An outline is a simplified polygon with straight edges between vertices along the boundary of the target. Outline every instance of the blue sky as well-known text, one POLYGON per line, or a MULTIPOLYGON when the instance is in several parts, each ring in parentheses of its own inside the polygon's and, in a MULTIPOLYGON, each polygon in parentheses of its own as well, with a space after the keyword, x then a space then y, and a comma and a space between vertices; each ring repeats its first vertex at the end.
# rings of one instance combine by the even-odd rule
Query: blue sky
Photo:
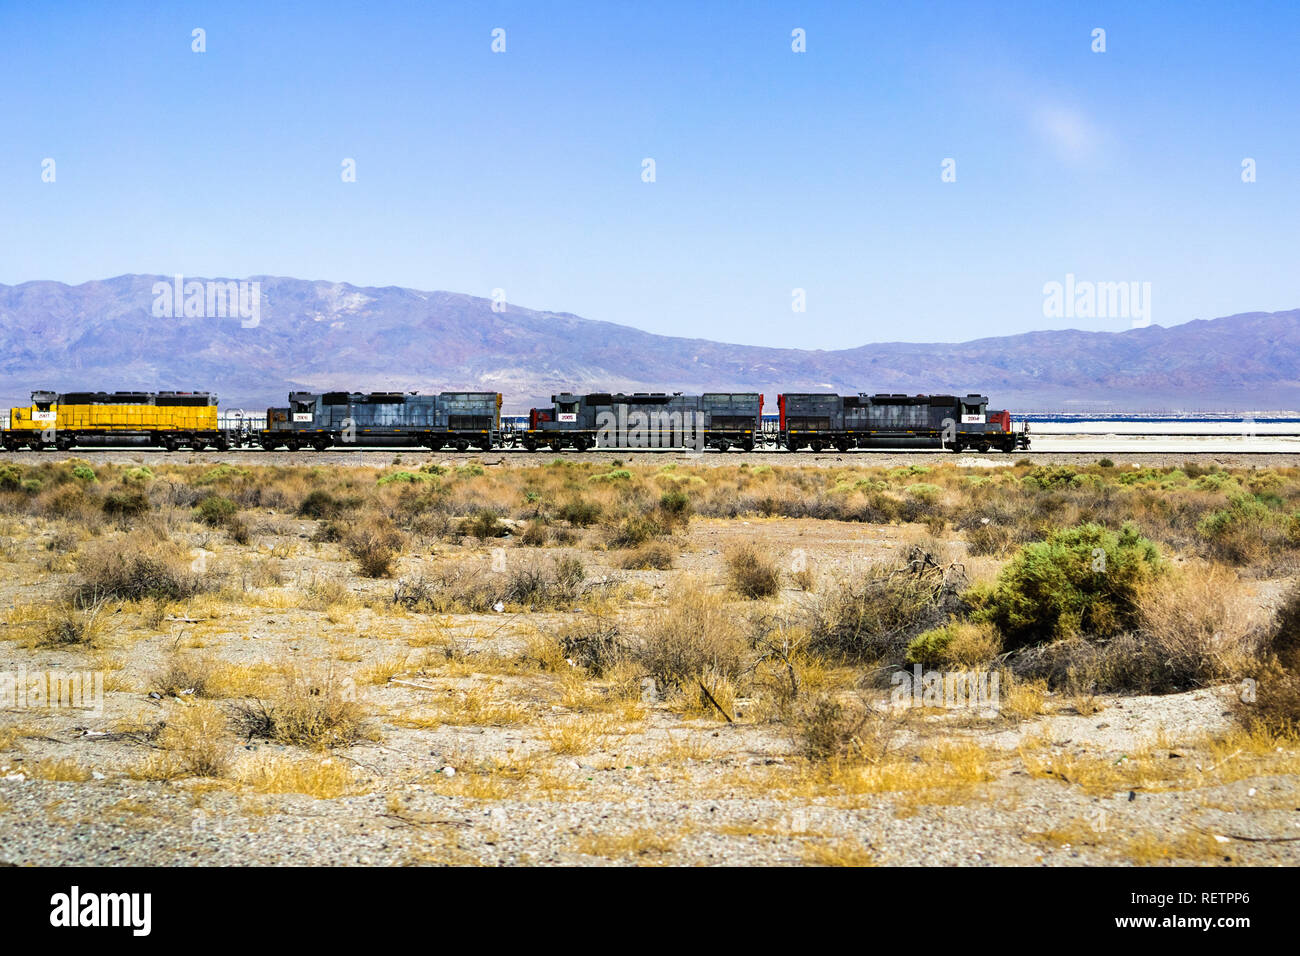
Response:
POLYGON ((1300 4, 718 3, 52 3, 0 2, 0 283, 50 278, 73 283, 130 272, 240 277, 263 274, 507 296, 507 301, 675 334, 767 345, 838 348, 885 340, 959 340, 1051 327, 1127 329, 1126 318, 1045 318, 1043 284, 1065 279, 1151 282, 1151 321, 1164 325, 1240 312, 1300 308, 1300 4), (955 158, 957 182, 941 183, 941 161, 955 158), (1240 181, 1244 157, 1257 161, 1257 182, 1240 181), (206 30, 207 53, 191 52, 193 28, 206 30), (792 29, 806 30, 807 53, 791 51, 792 29), (490 51, 495 27, 506 29, 506 53, 490 51), (343 159, 356 160, 356 183, 341 181, 343 159), (41 182, 43 159, 55 159, 56 182, 41 182), (1096 27, 1106 29, 1106 53, 1091 51, 1096 27), (794 288, 805 289, 806 313, 791 310, 794 288), (645 157, 655 159, 656 182, 641 181, 645 157))

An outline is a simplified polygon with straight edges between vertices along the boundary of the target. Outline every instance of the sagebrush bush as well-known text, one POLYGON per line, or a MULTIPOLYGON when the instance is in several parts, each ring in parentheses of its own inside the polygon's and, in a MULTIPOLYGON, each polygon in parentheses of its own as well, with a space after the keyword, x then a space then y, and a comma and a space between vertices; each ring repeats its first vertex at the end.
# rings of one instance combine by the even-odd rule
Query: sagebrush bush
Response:
POLYGON ((1051 533, 1046 541, 1025 546, 1001 571, 993 585, 972 589, 966 596, 976 606, 972 618, 992 623, 1003 633, 1008 648, 1080 633, 1109 636, 1136 624, 1138 594, 1166 570, 1155 545, 1128 523, 1118 533, 1092 523, 1051 533))
POLYGON ((201 499, 195 510, 195 516, 201 522, 210 526, 220 526, 224 525, 237 514, 239 509, 237 504, 228 498, 215 495, 201 499))
POLYGON ((1196 529, 1215 556, 1237 563, 1247 563, 1256 560, 1273 549, 1286 548, 1300 543, 1300 537, 1294 531, 1300 524, 1295 517, 1278 510, 1276 500, 1271 502, 1259 495, 1238 494, 1230 498, 1227 507, 1208 513, 1198 522, 1196 529))

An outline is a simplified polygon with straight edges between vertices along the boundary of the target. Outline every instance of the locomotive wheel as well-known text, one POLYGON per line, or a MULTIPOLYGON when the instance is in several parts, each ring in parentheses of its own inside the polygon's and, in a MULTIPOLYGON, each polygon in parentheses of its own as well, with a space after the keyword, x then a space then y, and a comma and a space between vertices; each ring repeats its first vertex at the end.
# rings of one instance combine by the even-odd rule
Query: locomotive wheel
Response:
POLYGON ((557 438, 550 441, 550 446, 551 450, 558 453, 563 450, 564 445, 562 439, 557 438))
POLYGON ((201 452, 205 450, 206 444, 203 440, 197 439, 191 440, 191 448, 197 452, 201 452))
POLYGON ((179 442, 175 436, 167 435, 161 440, 166 451, 171 452, 176 452, 179 448, 179 442))
POLYGON ((316 451, 321 452, 325 451, 330 445, 329 439, 322 437, 320 437, 313 440, 312 446, 316 451))
POLYGON ((752 452, 755 446, 753 439, 746 439, 741 444, 742 450, 746 452, 752 452))
POLYGON ((529 452, 536 452, 538 445, 536 441, 530 437, 523 439, 522 443, 525 450, 529 452))
POLYGON ((295 440, 291 440, 286 443, 287 449, 291 452, 295 452, 299 451, 300 447, 299 441, 295 440))
POLYGON ((850 448, 850 443, 848 439, 839 439, 836 443, 837 450, 841 452, 847 452, 850 448))
POLYGON ((824 446, 822 442, 818 441, 811 442, 811 450, 815 453, 819 453, 823 450, 824 446))
POLYGON ((719 438, 717 442, 713 447, 719 451, 725 453, 732 445, 724 438, 719 438))
POLYGON ((982 453, 986 453, 990 450, 991 446, 989 442, 981 442, 978 446, 978 451, 982 453))
POLYGON ((479 449, 485 452, 491 451, 492 443, 490 438, 484 438, 479 441, 478 445, 479 449))
POLYGON ((261 442, 261 447, 268 452, 274 451, 278 446, 276 443, 270 440, 265 440, 261 442))
POLYGON ((586 438, 581 437, 576 437, 573 441, 572 446, 576 452, 585 452, 588 447, 586 438))
POLYGON ((467 451, 469 447, 468 441, 464 439, 458 439, 455 443, 456 450, 462 452, 467 451))
POLYGON ((955 442, 950 446, 951 450, 955 453, 961 453, 963 449, 963 445, 959 442, 955 442))
POLYGON ((786 445, 787 450, 793 452, 797 452, 799 447, 796 442, 792 441, 788 441, 786 445))
POLYGON ((33 451, 41 451, 43 447, 43 443, 40 439, 36 439, 28 443, 28 447, 33 451))
POLYGON ((69 451, 73 446, 74 442, 72 438, 67 438, 61 437, 56 439, 55 446, 58 451, 69 451))
POLYGON ((444 446, 443 440, 434 438, 427 443, 430 449, 435 452, 441 451, 444 446))

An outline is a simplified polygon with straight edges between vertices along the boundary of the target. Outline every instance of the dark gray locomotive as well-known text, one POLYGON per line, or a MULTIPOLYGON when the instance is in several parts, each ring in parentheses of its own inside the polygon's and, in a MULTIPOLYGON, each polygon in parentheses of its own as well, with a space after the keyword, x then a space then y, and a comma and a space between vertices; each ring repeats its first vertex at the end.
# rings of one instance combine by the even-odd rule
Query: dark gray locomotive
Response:
POLYGON ((984 452, 994 448, 1009 452, 1028 445, 1028 435, 1012 431, 1009 411, 987 409, 988 397, 972 393, 963 397, 948 395, 861 394, 848 396, 819 393, 791 393, 778 396, 779 418, 778 441, 791 452, 807 447, 815 452, 832 447, 844 451, 855 448, 922 447, 944 447, 956 452, 972 447, 984 452))
POLYGON ((402 445, 425 446, 437 451, 450 446, 462 451, 475 447, 487 451, 500 442, 500 392, 444 392, 433 396, 413 393, 293 392, 288 395, 289 406, 267 410, 267 427, 257 436, 261 446, 267 450, 285 447, 291 450, 308 447, 323 450, 332 446, 402 445))
POLYGON ((552 396, 550 408, 532 408, 520 443, 531 452, 545 445, 556 451, 571 447, 579 452, 592 448, 716 448, 724 452, 734 446, 750 451, 761 437, 763 396, 758 393, 706 393, 698 396, 679 393, 596 393, 584 394, 564 393, 552 396))

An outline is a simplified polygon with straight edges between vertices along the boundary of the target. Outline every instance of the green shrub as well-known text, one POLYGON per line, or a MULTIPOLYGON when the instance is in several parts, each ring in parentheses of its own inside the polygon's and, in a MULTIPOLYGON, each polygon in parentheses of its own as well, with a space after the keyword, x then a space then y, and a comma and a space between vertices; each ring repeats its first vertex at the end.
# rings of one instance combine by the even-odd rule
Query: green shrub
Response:
POLYGON ((608 472, 589 476, 588 482, 601 482, 606 483, 630 480, 632 476, 630 471, 623 469, 615 469, 608 472))
POLYGON ((1291 517, 1271 507, 1265 496, 1240 494, 1230 498, 1227 507, 1208 513, 1197 523, 1197 532, 1206 541, 1213 552, 1220 557, 1237 562, 1246 562, 1272 547, 1290 543, 1291 517))
POLYGON ((130 483, 145 483, 154 480, 155 476, 151 469, 146 466, 134 466, 126 470, 123 474, 123 481, 130 483))
POLYGON ((949 666, 970 667, 989 663, 1001 650, 1000 637, 991 625, 960 621, 951 621, 946 625, 924 632, 913 639, 908 645, 905 658, 906 663, 936 668, 949 666))
POLYGON ((1038 466, 1022 477, 1021 481, 1026 485, 1040 489, 1049 489, 1070 486, 1077 483, 1078 474, 1075 469, 1065 466, 1038 466))
POLYGON ((201 500, 195 509, 195 514, 198 520, 207 525, 216 527, 226 524, 239 510, 238 505, 230 499, 216 495, 212 495, 201 500))
POLYGON ((1027 545, 1002 569, 994 585, 973 589, 966 595, 977 608, 972 618, 994 624, 1005 636, 1008 646, 1016 647, 1080 633, 1108 636, 1135 624, 1136 601, 1141 588, 1165 571, 1157 547, 1129 523, 1119 533, 1091 523, 1055 532, 1045 541, 1027 545))
POLYGON ((5 490, 17 490, 20 486, 23 473, 21 469, 13 465, 7 465, 0 466, 0 489, 5 490))
POLYGON ((93 468, 84 465, 80 465, 73 468, 71 474, 80 481, 96 482, 97 478, 93 468))
POLYGON ((381 477, 376 481, 379 486, 394 484, 408 484, 435 481, 436 476, 428 472, 415 472, 400 470, 381 477))
POLYGON ((221 464, 207 471, 193 482, 196 486, 203 486, 215 483, 230 481, 248 477, 251 473, 248 469, 240 468, 226 464, 221 464))
POLYGON ((907 494, 924 502, 931 502, 937 499, 943 491, 940 487, 929 483, 917 483, 908 486, 904 489, 907 494))

